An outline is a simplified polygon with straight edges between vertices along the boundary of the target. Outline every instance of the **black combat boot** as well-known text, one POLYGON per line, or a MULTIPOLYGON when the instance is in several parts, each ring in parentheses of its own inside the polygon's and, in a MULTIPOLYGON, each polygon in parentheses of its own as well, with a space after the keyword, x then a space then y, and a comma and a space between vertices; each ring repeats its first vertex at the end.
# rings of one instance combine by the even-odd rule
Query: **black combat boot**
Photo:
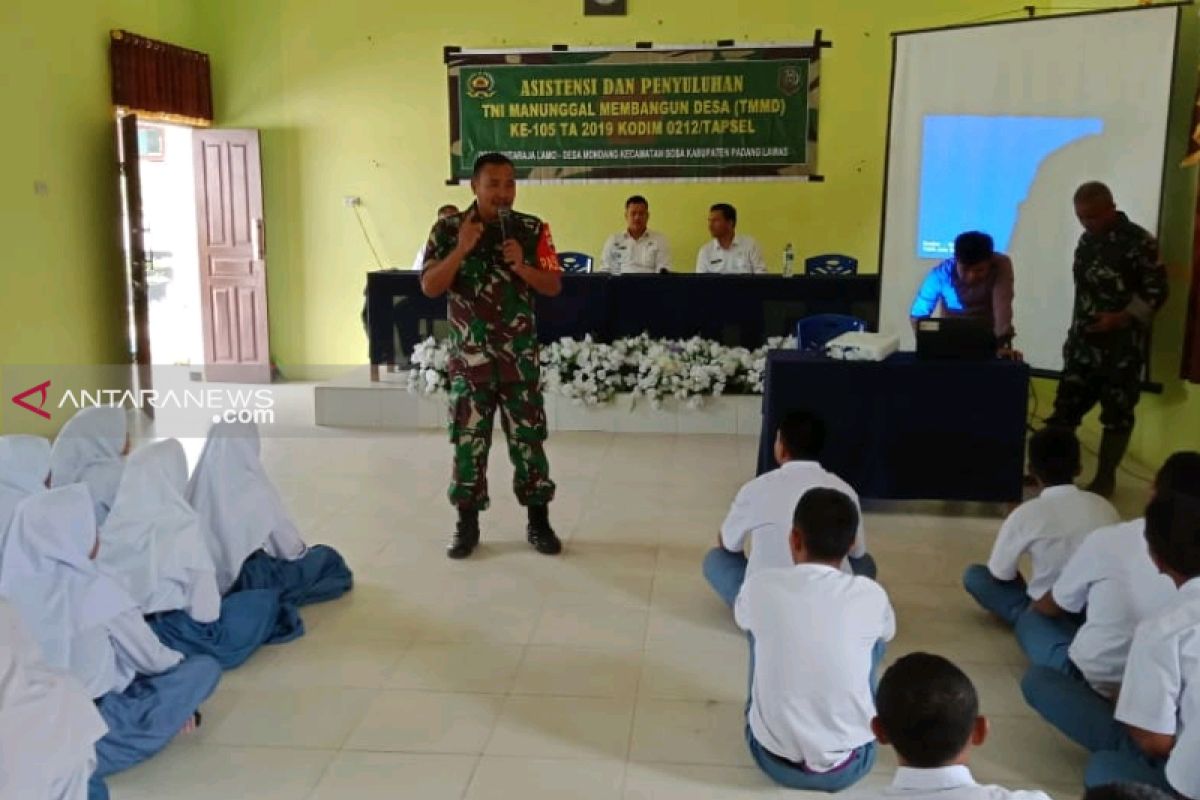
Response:
POLYGON ((479 511, 459 508, 456 529, 447 550, 448 557, 452 559, 463 559, 469 557, 478 544, 480 538, 479 517, 479 511))
POLYGON ((1111 498, 1115 490, 1117 469, 1125 453, 1131 438, 1130 431, 1114 431, 1104 430, 1102 436, 1099 450, 1097 472, 1092 482, 1085 489, 1106 498, 1111 498))
POLYGON ((527 541, 540 553, 550 555, 556 555, 560 553, 563 545, 550 525, 547 505, 529 505, 528 510, 527 541))

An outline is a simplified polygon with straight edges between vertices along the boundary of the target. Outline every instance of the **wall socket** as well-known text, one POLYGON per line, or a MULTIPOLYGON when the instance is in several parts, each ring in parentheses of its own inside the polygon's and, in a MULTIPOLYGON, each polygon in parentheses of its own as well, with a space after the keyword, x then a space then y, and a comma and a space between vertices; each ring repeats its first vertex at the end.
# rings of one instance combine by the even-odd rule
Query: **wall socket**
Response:
POLYGON ((353 195, 348 195, 343 197, 343 202, 346 208, 353 208, 361 205, 362 203, 361 197, 353 195))

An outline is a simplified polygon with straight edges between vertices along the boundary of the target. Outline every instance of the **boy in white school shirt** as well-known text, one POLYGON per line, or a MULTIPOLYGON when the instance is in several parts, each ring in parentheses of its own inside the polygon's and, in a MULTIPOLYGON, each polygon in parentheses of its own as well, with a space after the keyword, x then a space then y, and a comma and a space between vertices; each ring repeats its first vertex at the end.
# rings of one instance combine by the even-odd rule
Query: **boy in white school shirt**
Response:
MULTIPOLYGON (((774 444, 774 455, 779 467, 746 483, 738 493, 721 528, 717 546, 707 554, 703 564, 704 575, 717 594, 731 607, 746 577, 761 569, 772 567, 787 567, 793 564, 790 537, 796 504, 808 489, 820 486, 836 489, 849 496, 858 512, 858 497, 852 488, 838 476, 824 469, 817 460, 825 444, 826 427, 819 418, 805 411, 792 411, 780 424, 774 444), (748 542, 751 549, 749 557, 744 554, 748 542)), ((856 574, 875 579, 877 571, 875 562, 867 552, 860 512, 854 543, 849 554, 847 566, 856 574)))
POLYGON ((854 541, 859 515, 851 497, 834 489, 819 487, 808 490, 797 504, 791 538, 794 566, 760 570, 749 577, 736 599, 735 620, 751 636, 750 695, 747 705, 746 739, 754 761, 773 781, 790 788, 834 792, 850 787, 871 770, 877 751, 869 723, 874 712, 872 689, 874 670, 883 656, 884 644, 895 635, 895 615, 884 588, 869 578, 845 574, 840 567, 854 541))
POLYGON ((1028 447, 1030 470, 1044 488, 1039 495, 1016 508, 1002 524, 987 565, 976 564, 967 568, 963 578, 964 588, 984 608, 1012 626, 1031 603, 1050 591, 1061 570, 1083 537, 1094 530, 1117 523, 1120 516, 1109 502, 1100 496, 1079 489, 1072 483, 1081 471, 1079 443, 1072 430, 1047 426, 1031 436, 1028 447), (1032 575, 1027 583, 1019 571, 1020 560, 1027 551, 1031 557, 1032 575))
MULTIPOLYGON (((1108 722, 1109 746, 1095 752, 1087 768, 1085 783, 1091 787, 1122 780, 1153 785, 1187 798, 1200 798, 1200 658, 1200 497, 1181 493, 1159 494, 1146 509, 1146 536, 1151 556, 1158 567, 1180 588, 1177 598, 1167 609, 1137 626, 1113 722, 1108 722)), ((1101 729, 1105 720, 1094 720, 1092 724, 1101 729)))
POLYGON ((896 661, 883 675, 876 696, 877 715, 870 724, 879 742, 895 749, 899 766, 891 786, 883 792, 882 797, 899 797, 923 800, 1049 800, 1047 795, 1039 791, 1013 791, 999 786, 976 784, 968 766, 972 750, 984 744, 989 732, 987 719, 979 714, 979 702, 975 688, 967 675, 947 659, 929 653, 912 653, 896 661))
MULTIPOLYGON (((1135 629, 1141 621, 1157 614, 1176 599, 1175 583, 1161 573, 1150 557, 1143 518, 1097 530, 1086 537, 1069 561, 1052 589, 1018 620, 1015 633, 1032 664, 1021 684, 1028 703, 1057 727, 1062 713, 1071 713, 1060 698, 1076 693, 1083 684, 1111 703, 1117 699, 1135 629), (1086 619, 1081 626, 1071 615, 1080 615, 1086 608, 1086 619)), ((1169 457, 1157 473, 1151 494, 1178 492, 1200 495, 1200 452, 1178 452, 1169 457)))

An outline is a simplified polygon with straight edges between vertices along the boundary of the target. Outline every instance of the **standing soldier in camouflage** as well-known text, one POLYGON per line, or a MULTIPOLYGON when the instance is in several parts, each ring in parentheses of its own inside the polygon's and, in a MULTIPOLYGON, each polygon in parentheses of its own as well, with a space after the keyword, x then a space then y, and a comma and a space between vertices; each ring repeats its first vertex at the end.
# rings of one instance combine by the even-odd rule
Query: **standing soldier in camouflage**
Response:
POLYGON ((1096 476, 1087 489, 1109 498, 1115 489, 1116 471, 1129 444, 1143 373, 1146 338, 1154 313, 1165 303, 1168 291, 1166 272, 1159 260, 1155 238, 1117 209, 1109 187, 1094 181, 1081 185, 1074 195, 1075 212, 1084 229, 1074 256, 1075 299, 1072 319, 1064 349, 1064 364, 1052 414, 1046 424, 1074 429, 1098 401, 1101 406, 1102 437, 1096 476))
POLYGON ((449 501, 459 510, 456 530, 448 549, 449 558, 467 558, 477 545, 480 537, 479 512, 489 507, 486 472, 495 412, 498 407, 514 471, 514 491, 519 502, 528 508, 527 540, 539 553, 558 554, 563 546, 549 523, 548 506, 555 493, 543 444, 547 437, 534 309, 534 293, 555 297, 561 290, 561 271, 547 225, 537 218, 510 211, 516 195, 515 167, 507 157, 496 153, 480 156, 475 163, 471 184, 476 200, 466 211, 438 221, 427 245, 421 281, 423 293, 432 298, 448 293, 448 316, 450 324, 450 436, 454 449, 449 501))

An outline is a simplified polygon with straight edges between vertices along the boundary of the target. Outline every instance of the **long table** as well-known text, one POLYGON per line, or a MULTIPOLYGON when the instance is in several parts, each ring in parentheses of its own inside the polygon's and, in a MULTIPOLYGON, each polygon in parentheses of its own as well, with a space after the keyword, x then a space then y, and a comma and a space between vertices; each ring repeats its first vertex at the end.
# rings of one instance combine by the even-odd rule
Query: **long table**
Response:
MULTIPOLYGON (((682 338, 699 335, 730 345, 760 347, 768 337, 793 333, 796 320, 814 313, 846 313, 865 319, 872 327, 878 318, 879 280, 877 275, 838 277, 759 275, 731 276, 686 274, 650 275, 564 274, 562 294, 554 298, 537 297, 538 338, 545 343, 564 337, 579 338, 589 334, 597 341, 608 341, 645 332, 655 337, 682 338)), ((446 298, 429 299, 421 293, 419 272, 383 270, 367 273, 368 315, 371 365, 395 362, 394 328, 406 353, 420 339, 422 326, 446 317, 446 298)))
POLYGON ((1006 502, 1021 499, 1029 376, 1029 366, 999 359, 978 362, 918 360, 912 353, 898 353, 881 362, 843 362, 813 354, 778 350, 769 352, 764 380, 763 422, 757 473, 774 469, 773 443, 778 424, 789 411, 803 409, 819 415, 828 427, 828 439, 820 462, 848 482, 861 497, 884 499, 931 499, 1006 502))

